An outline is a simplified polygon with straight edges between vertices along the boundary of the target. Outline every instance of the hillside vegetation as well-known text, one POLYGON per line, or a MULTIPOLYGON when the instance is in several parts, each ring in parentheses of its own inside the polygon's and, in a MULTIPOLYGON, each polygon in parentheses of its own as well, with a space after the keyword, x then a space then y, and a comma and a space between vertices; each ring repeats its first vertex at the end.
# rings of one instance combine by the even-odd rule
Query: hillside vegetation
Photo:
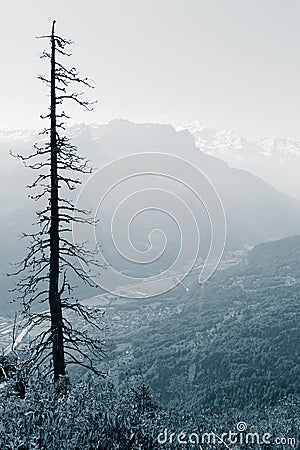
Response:
POLYGON ((107 313, 108 322, 116 315, 111 327, 112 336, 109 340, 113 350, 112 362, 116 365, 119 381, 127 374, 141 370, 146 380, 168 405, 187 405, 193 410, 205 408, 216 412, 229 407, 246 408, 250 405, 257 407, 269 406, 289 396, 299 396, 300 363, 299 352, 300 236, 279 240, 263 244, 254 248, 240 264, 227 270, 220 271, 207 283, 201 287, 197 284, 187 293, 178 287, 172 294, 149 300, 120 303, 107 313))

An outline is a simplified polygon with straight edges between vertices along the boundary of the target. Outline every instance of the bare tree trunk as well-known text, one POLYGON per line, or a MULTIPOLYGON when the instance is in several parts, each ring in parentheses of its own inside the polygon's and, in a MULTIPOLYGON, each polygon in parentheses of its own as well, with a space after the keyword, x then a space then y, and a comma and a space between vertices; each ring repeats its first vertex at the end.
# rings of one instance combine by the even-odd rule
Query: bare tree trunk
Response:
POLYGON ((58 184, 57 161, 56 100, 55 54, 56 46, 54 33, 55 21, 53 23, 51 41, 51 109, 50 113, 51 121, 51 132, 50 136, 51 148, 51 215, 50 238, 50 264, 49 301, 51 316, 52 349, 54 372, 54 381, 58 380, 60 375, 65 375, 64 341, 63 336, 63 326, 61 302, 59 290, 59 221, 58 198, 58 184))

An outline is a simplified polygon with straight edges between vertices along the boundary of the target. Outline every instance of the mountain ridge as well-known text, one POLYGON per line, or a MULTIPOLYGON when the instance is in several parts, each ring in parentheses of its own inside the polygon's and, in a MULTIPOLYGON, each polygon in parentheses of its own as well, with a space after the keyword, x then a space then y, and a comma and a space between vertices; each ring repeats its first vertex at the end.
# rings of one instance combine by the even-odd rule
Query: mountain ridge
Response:
POLYGON ((183 126, 177 127, 177 131, 187 131, 193 135, 197 148, 205 153, 222 159, 228 163, 231 167, 247 170, 263 179, 276 188, 283 191, 296 198, 300 198, 300 185, 297 168, 300 168, 300 144, 297 140, 285 137, 267 137, 257 140, 248 140, 232 130, 219 130, 207 127, 199 122, 195 121, 183 126))
MULTIPOLYGON (((300 202, 277 190, 258 177, 247 171, 229 167, 227 163, 222 160, 198 150, 193 137, 188 131, 177 132, 171 125, 147 124, 137 124, 124 120, 116 120, 103 125, 75 125, 68 130, 73 143, 78 146, 80 154, 87 156, 93 167, 100 168, 113 160, 135 153, 166 153, 188 160, 202 171, 210 180, 219 194, 226 213, 228 229, 226 250, 236 250, 268 240, 296 234, 300 232, 300 202)), ((38 206, 29 199, 26 185, 33 181, 34 173, 23 167, 22 162, 8 156, 12 147, 15 153, 30 153, 31 147, 37 137, 43 140, 47 137, 34 134, 29 141, 22 140, 21 134, 17 132, 18 142, 10 140, 0 141, 1 151, 1 174, 2 192, 0 212, 1 217, 0 232, 5 237, 0 260, 0 270, 2 274, 12 271, 8 261, 13 262, 22 259, 25 242, 18 241, 19 233, 30 231, 34 217, 34 209, 38 206)), ((165 189, 174 188, 174 193, 181 196, 193 210, 201 231, 201 246, 203 243, 203 254, 208 251, 210 240, 210 230, 209 219, 204 207, 189 190, 184 190, 181 185, 170 185, 164 179, 158 181, 157 177, 147 182, 138 180, 126 190, 119 190, 114 199, 118 205, 131 188, 135 192, 150 186, 165 189)), ((156 217, 147 221, 140 220, 137 226, 137 241, 143 244, 150 230, 142 228, 153 223, 162 227, 166 226, 170 236, 169 240, 176 250, 177 240, 176 227, 170 228, 165 215, 160 215, 161 222, 156 223, 156 217)), ((99 238, 103 248, 111 249, 111 240, 110 227, 103 228, 104 221, 102 220, 99 238)), ((13 279, 4 277, 1 281, 1 297, 9 302, 8 289, 12 287, 13 279)), ((113 206, 113 203, 101 214, 109 226, 109 214, 113 206)), ((90 295, 83 291, 79 296, 84 298, 90 295)), ((127 259, 120 268, 128 268, 127 259)), ((97 192, 93 192, 91 198, 97 197, 97 192)), ((144 207, 141 200, 139 207, 144 207)), ((138 269, 135 265, 131 271, 138 269)), ((115 251, 112 258, 117 256, 115 251)), ((166 253, 167 258, 172 256, 166 253)))

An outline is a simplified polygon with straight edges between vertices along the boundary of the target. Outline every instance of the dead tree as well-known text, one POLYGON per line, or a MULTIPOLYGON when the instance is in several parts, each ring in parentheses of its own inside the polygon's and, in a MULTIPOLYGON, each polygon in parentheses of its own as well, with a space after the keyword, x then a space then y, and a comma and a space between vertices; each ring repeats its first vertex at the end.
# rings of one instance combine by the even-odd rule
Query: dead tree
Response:
POLYGON ((93 360, 103 355, 103 345, 101 339, 92 337, 101 333, 99 319, 102 313, 99 309, 86 307, 74 297, 74 284, 70 280, 75 277, 92 286, 89 275, 82 267, 81 262, 87 267, 95 269, 97 265, 94 251, 88 250, 84 244, 73 243, 71 229, 73 222, 95 224, 88 211, 77 209, 73 199, 67 198, 67 192, 72 191, 80 184, 82 175, 91 172, 86 159, 78 155, 77 149, 66 135, 66 121, 69 117, 62 108, 65 102, 71 101, 91 111, 91 103, 81 99, 82 93, 75 90, 75 86, 92 87, 87 78, 81 78, 75 67, 68 68, 57 59, 71 57, 66 48, 73 42, 57 35, 55 31, 55 20, 53 22, 51 35, 38 37, 49 39, 51 50, 42 52, 41 58, 46 58, 50 63, 50 77, 39 76, 40 80, 50 88, 50 103, 49 114, 40 117, 47 120, 51 123, 40 134, 47 137, 45 145, 35 144, 33 153, 27 156, 19 155, 26 167, 39 171, 37 178, 29 187, 35 191, 31 198, 43 204, 36 213, 38 230, 22 236, 30 239, 27 256, 19 263, 15 274, 23 276, 18 279, 16 288, 20 293, 26 318, 26 326, 30 328, 39 327, 39 333, 32 339, 30 357, 26 360, 29 371, 50 365, 56 382, 65 375, 67 364, 78 364, 98 373, 93 360), (44 312, 37 304, 48 302, 50 308, 44 312), (74 326, 75 312, 80 319, 74 326))

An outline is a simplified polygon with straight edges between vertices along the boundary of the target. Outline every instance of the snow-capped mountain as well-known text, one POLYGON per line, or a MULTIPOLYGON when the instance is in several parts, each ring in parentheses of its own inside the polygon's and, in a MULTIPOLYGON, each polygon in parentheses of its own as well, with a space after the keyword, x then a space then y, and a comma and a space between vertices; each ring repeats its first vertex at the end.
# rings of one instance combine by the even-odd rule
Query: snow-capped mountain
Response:
POLYGON ((193 135, 197 147, 205 153, 223 159, 231 166, 249 171, 265 180, 276 188, 285 192, 295 197, 300 198, 300 179, 299 175, 300 165, 300 142, 287 138, 274 138, 268 137, 258 141, 249 141, 232 130, 219 130, 209 128, 198 122, 194 122, 182 127, 177 128, 178 131, 186 130, 193 135))
POLYGON ((0 142, 30 142, 34 139, 40 139, 39 135, 37 130, 29 129, 10 129, 0 124, 0 142))

